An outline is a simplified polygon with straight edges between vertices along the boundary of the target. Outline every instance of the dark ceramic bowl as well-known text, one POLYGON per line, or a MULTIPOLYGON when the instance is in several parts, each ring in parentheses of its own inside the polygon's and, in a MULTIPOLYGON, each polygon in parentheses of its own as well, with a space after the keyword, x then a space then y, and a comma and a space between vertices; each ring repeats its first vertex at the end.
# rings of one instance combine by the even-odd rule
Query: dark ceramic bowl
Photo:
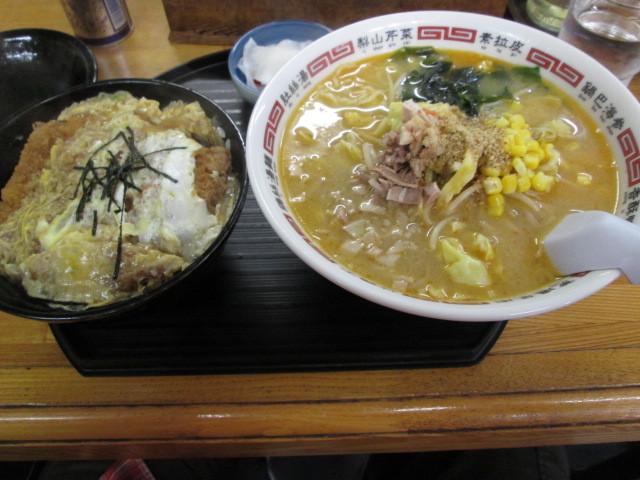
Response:
POLYGON ((214 118, 225 132, 230 144, 233 168, 238 177, 240 188, 236 204, 230 217, 217 238, 192 264, 157 287, 136 297, 108 305, 75 312, 49 306, 46 301, 30 297, 21 286, 10 283, 7 278, 0 276, 0 310, 19 316, 51 322, 93 320, 118 317, 142 306, 170 290, 180 283, 201 279, 215 263, 215 259, 222 250, 240 215, 248 187, 248 176, 246 171, 243 139, 235 124, 220 107, 204 96, 190 89, 164 81, 140 79, 123 79, 98 82, 74 88, 26 109, 4 122, 0 122, 0 189, 4 186, 12 174, 26 140, 31 132, 33 123, 37 121, 48 121, 57 117, 62 110, 73 103, 96 96, 101 92, 113 92, 125 90, 137 97, 144 97, 156 100, 163 106, 178 99, 186 103, 197 101, 209 117, 214 118))
POLYGON ((0 32, 0 90, 2 97, 0 104, 0 120, 30 105, 73 87, 95 81, 97 77, 97 66, 94 56, 87 46, 75 37, 59 31, 42 29, 18 29, 0 32))

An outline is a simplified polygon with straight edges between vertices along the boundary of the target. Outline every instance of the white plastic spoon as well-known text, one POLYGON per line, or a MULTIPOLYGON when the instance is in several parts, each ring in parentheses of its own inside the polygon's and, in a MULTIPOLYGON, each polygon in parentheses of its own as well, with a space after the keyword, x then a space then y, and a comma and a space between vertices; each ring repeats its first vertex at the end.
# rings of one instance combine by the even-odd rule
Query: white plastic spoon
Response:
POLYGON ((621 270, 631 283, 640 284, 640 227, 615 215, 600 211, 585 211, 567 215, 542 241, 547 253, 560 273, 565 275, 593 270, 616 268, 621 270))

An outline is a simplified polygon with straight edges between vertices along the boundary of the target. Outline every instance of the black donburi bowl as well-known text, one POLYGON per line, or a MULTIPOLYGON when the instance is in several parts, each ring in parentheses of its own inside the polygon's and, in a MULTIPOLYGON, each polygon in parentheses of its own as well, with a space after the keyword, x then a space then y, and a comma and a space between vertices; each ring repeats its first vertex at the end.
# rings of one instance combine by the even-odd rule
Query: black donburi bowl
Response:
POLYGON ((93 82, 97 79, 97 64, 94 56, 90 49, 76 37, 56 30, 26 28, 0 32, 0 90, 2 97, 0 104, 0 120, 29 106, 73 87, 93 82))
POLYGON ((235 124, 222 109, 206 97, 190 89, 164 81, 141 79, 122 79, 97 82, 68 90, 20 112, 0 125, 0 188, 4 187, 18 162, 23 147, 32 130, 34 122, 45 122, 56 118, 62 110, 73 103, 96 96, 101 92, 113 92, 125 90, 136 96, 157 100, 163 107, 172 101, 199 102, 206 114, 217 121, 230 143, 233 167, 238 177, 240 188, 236 204, 230 217, 217 238, 192 264, 155 288, 135 297, 108 305, 90 308, 80 311, 68 311, 64 309, 51 307, 46 301, 29 296, 21 286, 13 284, 5 277, 0 276, 0 310, 23 317, 50 322, 62 322, 111 318, 140 307, 172 289, 175 285, 192 277, 199 277, 196 272, 205 273, 222 250, 241 213, 248 187, 248 178, 245 163, 244 142, 235 124))

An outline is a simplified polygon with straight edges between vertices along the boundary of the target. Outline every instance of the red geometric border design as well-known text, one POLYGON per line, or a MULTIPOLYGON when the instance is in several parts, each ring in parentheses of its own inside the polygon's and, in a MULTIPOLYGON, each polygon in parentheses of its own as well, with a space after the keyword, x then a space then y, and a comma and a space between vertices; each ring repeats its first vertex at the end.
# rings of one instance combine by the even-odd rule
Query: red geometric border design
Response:
POLYGON ((307 66, 307 70, 312 77, 316 75, 327 67, 335 62, 348 56, 355 52, 355 48, 352 41, 339 45, 319 56, 312 61, 307 66))
POLYGON ((280 121, 282 119, 284 112, 284 107, 280 102, 276 101, 273 106, 268 118, 268 120, 265 129, 263 144, 264 149, 269 153, 273 154, 277 129, 280 121))
POLYGON ((459 27, 439 26, 420 26, 417 33, 418 39, 425 40, 450 40, 470 43, 474 43, 477 35, 477 30, 463 28, 459 27))
POLYGON ((566 82, 575 87, 581 82, 584 77, 584 75, 569 65, 563 62, 554 56, 535 48, 531 48, 527 56, 527 60, 553 73, 566 82))
POLYGON ((616 137, 621 148, 626 162, 629 180, 629 187, 639 183, 640 183, 640 150, 634 135, 630 129, 626 129, 616 137))

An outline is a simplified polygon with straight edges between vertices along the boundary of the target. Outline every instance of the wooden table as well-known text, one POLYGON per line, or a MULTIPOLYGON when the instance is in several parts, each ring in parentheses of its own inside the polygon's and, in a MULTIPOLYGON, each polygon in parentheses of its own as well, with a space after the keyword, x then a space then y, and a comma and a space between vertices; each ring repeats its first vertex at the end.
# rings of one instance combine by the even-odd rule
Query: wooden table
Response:
MULTIPOLYGON (((46 324, 0 313, 0 459, 157 458, 161 457, 240 456, 414 451, 569 444, 640 440, 640 288, 621 279, 586 300, 553 313, 510 322, 490 354, 477 366, 461 368, 277 374, 104 378, 83 378, 67 361, 46 324)), ((151 77, 184 62, 223 47, 169 44, 168 28, 160 0, 137 0, 128 2, 136 23, 135 33, 119 46, 96 51, 101 79, 128 76, 151 77)), ((51 28, 71 32, 58 1, 22 0, 18 9, 14 1, 0 0, 0 31, 24 26, 51 28)), ((636 95, 640 94, 640 80, 630 86, 636 95)))

